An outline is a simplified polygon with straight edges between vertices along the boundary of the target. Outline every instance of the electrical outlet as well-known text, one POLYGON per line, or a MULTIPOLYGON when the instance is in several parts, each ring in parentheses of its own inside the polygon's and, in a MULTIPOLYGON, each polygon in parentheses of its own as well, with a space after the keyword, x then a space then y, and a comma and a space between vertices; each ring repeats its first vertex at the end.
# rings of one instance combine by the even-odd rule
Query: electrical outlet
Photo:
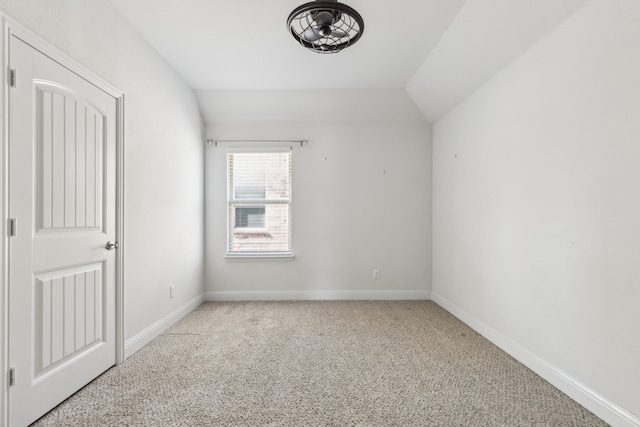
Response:
POLYGON ((378 269, 374 269, 373 272, 373 279, 380 279, 380 270, 378 269))
POLYGON ((171 284, 173 285, 170 285, 170 298, 174 298, 175 296, 175 285, 171 284))

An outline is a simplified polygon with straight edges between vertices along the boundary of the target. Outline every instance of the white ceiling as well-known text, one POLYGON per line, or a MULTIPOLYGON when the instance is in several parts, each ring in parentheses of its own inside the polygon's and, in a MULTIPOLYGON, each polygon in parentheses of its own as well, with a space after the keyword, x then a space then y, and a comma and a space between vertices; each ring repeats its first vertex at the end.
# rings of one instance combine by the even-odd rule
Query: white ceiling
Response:
POLYGON ((344 0, 362 15, 365 22, 364 35, 357 44, 338 54, 322 55, 304 49, 289 35, 286 25, 288 14, 306 0, 112 0, 112 2, 194 89, 255 90, 384 88, 404 87, 435 45, 463 3, 463 0, 344 0))
MULTIPOLYGON (((195 91, 206 122, 216 122, 254 117, 285 117, 289 114, 302 121, 317 117, 332 96, 347 102, 354 97, 365 110, 377 111, 377 117, 408 114, 412 120, 417 113, 432 122, 565 19, 588 0, 343 0, 361 14, 365 22, 365 33, 357 44, 337 54, 321 55, 304 49, 293 40, 286 29, 286 18, 292 10, 307 0, 110 0, 195 91), (307 105, 310 99, 323 99, 310 109, 307 117, 301 109, 294 111, 290 105, 307 105), (258 102, 267 98, 277 102, 281 94, 288 100, 280 111, 273 110, 276 103, 258 102), (381 108, 372 108, 370 100, 378 100, 381 108), (372 90, 371 94, 363 95, 362 90, 372 90), (385 95, 393 102, 384 103, 385 95)), ((342 112, 347 114, 365 114, 358 104, 342 112)))

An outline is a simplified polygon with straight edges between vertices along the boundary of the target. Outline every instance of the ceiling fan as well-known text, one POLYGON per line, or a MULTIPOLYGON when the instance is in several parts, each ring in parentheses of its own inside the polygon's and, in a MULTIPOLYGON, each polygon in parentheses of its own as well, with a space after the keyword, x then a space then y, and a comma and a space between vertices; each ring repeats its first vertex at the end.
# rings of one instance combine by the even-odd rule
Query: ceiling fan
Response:
POLYGON ((352 8, 335 0, 317 0, 302 5, 292 11, 287 20, 287 27, 295 40, 308 49, 318 53, 336 53, 356 43, 364 32, 364 22, 360 14, 352 8))

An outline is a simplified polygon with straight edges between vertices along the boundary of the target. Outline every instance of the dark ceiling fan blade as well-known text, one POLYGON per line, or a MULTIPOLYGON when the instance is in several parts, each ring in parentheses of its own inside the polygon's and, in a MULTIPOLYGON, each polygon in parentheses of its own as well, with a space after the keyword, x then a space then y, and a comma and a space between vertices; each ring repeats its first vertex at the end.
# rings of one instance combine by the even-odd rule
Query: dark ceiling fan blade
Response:
POLYGON ((318 29, 310 28, 306 29, 302 35, 303 39, 311 43, 317 42, 319 40, 323 38, 329 37, 336 38, 342 38, 347 36, 347 33, 341 30, 333 30, 329 36, 323 36, 318 29))
POLYGON ((305 30, 301 36, 306 41, 311 43, 315 42, 323 37, 323 36, 319 34, 318 30, 311 27, 310 27, 305 30))

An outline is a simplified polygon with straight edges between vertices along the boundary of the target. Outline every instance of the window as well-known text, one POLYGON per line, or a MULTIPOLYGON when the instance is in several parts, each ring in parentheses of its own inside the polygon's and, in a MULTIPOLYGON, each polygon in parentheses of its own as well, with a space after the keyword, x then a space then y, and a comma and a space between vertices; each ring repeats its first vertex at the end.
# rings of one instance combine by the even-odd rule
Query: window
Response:
POLYGON ((283 149, 274 149, 230 150, 227 154, 228 188, 228 244, 227 255, 264 256, 291 255, 291 194, 292 158, 291 149, 288 147, 283 149))

